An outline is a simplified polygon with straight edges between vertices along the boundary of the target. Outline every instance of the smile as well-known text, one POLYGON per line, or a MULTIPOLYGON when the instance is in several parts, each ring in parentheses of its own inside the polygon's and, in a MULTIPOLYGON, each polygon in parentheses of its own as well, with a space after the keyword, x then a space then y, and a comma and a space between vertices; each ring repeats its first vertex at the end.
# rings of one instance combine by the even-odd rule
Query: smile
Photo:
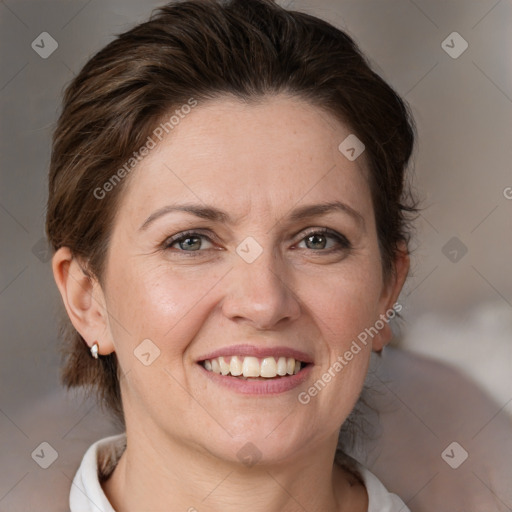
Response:
POLYGON ((312 355, 292 347, 280 346, 261 346, 250 344, 240 344, 219 348, 196 359, 197 366, 208 380, 213 383, 235 392, 247 395, 273 395, 290 391, 298 386, 308 379, 314 366, 312 355))
POLYGON ((268 357, 260 358, 252 356, 233 356, 229 357, 221 356, 214 358, 205 360, 201 362, 202 366, 208 371, 220 375, 237 377, 245 379, 250 378, 259 378, 268 379, 284 377, 298 374, 307 363, 302 362, 292 357, 268 357))

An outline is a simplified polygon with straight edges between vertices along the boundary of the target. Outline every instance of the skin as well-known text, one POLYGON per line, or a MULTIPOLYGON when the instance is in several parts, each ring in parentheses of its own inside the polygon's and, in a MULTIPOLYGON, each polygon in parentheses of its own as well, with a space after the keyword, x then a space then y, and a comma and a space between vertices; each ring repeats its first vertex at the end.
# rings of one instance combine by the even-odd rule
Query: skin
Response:
POLYGON ((100 356, 116 351, 122 371, 121 385, 129 445, 104 489, 117 512, 170 510, 231 511, 243 506, 253 511, 366 511, 368 498, 365 488, 333 462, 339 428, 357 401, 368 367, 371 350, 380 350, 392 338, 388 324, 305 406, 297 400, 299 392, 308 389, 347 350, 359 333, 371 326, 395 303, 410 266, 406 249, 397 254, 394 277, 384 280, 364 154, 351 162, 338 151, 338 145, 351 133, 350 129, 316 107, 295 98, 277 94, 251 106, 227 97, 199 105, 133 170, 117 211, 102 284, 86 276, 68 248, 59 249, 53 259, 54 275, 71 321, 90 346, 98 340, 100 356), (246 396, 211 382, 196 361, 212 350, 240 343, 269 347, 280 345, 297 348, 310 355, 314 363, 308 379, 296 389, 275 395, 246 396), (233 216, 233 224, 202 219, 185 212, 168 213, 139 229, 151 214, 163 206, 185 202, 214 206, 233 216), (297 207, 340 200, 358 213, 361 219, 342 211, 291 221, 289 215, 297 207), (238 245, 251 235, 264 250, 254 262, 248 263, 235 252, 238 245), (146 367, 133 354, 143 339, 150 339, 160 350, 159 357, 146 367), (248 467, 239 460, 237 452, 250 441, 262 454, 258 464, 248 467), (178 242, 165 249, 164 243, 170 236, 189 230, 201 230, 201 239, 178 242), (324 226, 349 239, 349 249, 329 236, 307 239, 309 235, 324 226))

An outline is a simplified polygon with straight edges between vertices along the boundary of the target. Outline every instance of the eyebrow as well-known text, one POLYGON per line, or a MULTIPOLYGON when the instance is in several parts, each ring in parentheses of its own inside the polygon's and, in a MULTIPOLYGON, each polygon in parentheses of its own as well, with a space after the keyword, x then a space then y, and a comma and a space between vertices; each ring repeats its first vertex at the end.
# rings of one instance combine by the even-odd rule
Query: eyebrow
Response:
MULTIPOLYGON (((204 219, 233 225, 235 222, 231 216, 226 212, 212 206, 206 206, 195 204, 180 204, 178 205, 168 205, 161 208, 152 213, 144 222, 140 227, 139 231, 147 229, 149 225, 157 219, 172 212, 183 212, 188 213, 204 219)), ((304 206, 293 210, 289 217, 289 222, 294 222, 304 219, 327 214, 337 211, 344 212, 353 218, 364 230, 365 226, 364 217, 358 212, 351 207, 344 203, 339 201, 324 203, 304 206)))

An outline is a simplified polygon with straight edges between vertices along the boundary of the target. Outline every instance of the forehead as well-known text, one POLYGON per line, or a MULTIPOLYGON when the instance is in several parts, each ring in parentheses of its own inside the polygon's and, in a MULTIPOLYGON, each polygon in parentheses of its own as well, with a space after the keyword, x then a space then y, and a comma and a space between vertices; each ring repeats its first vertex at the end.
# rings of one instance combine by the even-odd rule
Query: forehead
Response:
POLYGON ((234 98, 221 98, 200 103, 179 121, 167 135, 163 137, 133 171, 124 195, 132 210, 145 210, 161 206, 178 199, 219 205, 245 216, 251 208, 267 212, 278 207, 286 209, 303 201, 343 199, 355 209, 367 209, 372 206, 367 181, 367 167, 364 153, 354 161, 349 161, 337 148, 351 133, 350 128, 322 110, 300 99, 283 95, 269 96, 257 103, 248 104, 234 98))

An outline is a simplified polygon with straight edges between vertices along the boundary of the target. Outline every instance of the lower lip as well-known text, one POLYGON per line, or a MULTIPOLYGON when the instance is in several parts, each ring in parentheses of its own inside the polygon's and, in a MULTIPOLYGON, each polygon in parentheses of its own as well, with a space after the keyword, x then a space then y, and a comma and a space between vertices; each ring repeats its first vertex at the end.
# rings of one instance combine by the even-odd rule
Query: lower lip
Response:
POLYGON ((201 364, 198 364, 200 370, 213 382, 233 390, 242 394, 255 395, 262 395, 277 394, 292 390, 298 386, 306 380, 310 373, 312 366, 313 365, 309 364, 299 371, 297 374, 279 378, 275 378, 256 380, 248 380, 228 375, 225 376, 205 369, 201 364))

